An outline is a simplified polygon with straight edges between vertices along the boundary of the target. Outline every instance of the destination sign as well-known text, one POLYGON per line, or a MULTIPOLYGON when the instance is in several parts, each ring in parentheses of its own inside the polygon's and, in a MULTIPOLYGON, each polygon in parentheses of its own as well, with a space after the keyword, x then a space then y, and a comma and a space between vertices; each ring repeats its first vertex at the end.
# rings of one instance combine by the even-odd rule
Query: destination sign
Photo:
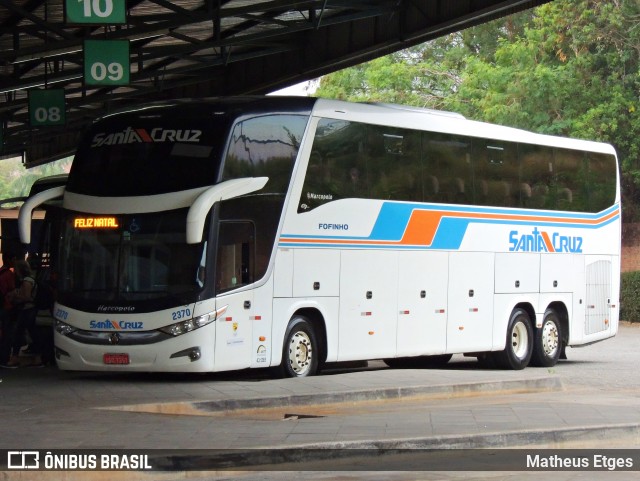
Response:
POLYGON ((103 229, 117 228, 119 227, 117 219, 114 217, 78 217, 74 219, 74 228, 78 229, 105 228, 103 229))

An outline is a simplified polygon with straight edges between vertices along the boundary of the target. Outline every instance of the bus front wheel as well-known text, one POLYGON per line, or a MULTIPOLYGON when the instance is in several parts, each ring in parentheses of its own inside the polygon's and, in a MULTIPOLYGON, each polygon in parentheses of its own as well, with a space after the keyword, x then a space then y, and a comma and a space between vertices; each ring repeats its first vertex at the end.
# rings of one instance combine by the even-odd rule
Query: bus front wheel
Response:
POLYGON ((497 365, 503 368, 508 369, 519 370, 523 369, 528 365, 532 355, 533 338, 533 334, 530 316, 525 310, 517 308, 512 311, 508 325, 506 339, 506 345, 504 350, 494 354, 494 359, 497 365))
POLYGON ((305 317, 297 316, 290 321, 285 337, 281 367, 281 374, 286 377, 304 377, 316 374, 318 366, 318 357, 319 353, 316 335, 312 324, 305 317))
POLYGON ((554 309, 547 309, 544 315, 542 327, 536 330, 534 342, 533 353, 531 360, 531 365, 539 367, 551 367, 555 365, 560 357, 562 349, 562 344, 561 327, 558 314, 554 309))

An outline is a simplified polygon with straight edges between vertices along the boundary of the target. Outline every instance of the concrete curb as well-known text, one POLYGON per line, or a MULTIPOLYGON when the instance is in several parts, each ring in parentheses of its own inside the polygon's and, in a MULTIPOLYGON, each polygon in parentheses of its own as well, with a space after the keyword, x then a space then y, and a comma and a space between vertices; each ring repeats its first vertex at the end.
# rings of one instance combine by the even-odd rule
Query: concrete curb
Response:
POLYGON ((565 389, 562 378, 554 376, 534 379, 444 384, 370 389, 335 392, 324 392, 313 394, 299 394, 270 396, 258 398, 212 400, 213 401, 182 401, 124 405, 102 406, 95 409, 106 410, 153 413, 160 414, 211 415, 223 413, 233 413, 251 410, 266 410, 292 406, 298 408, 319 405, 344 404, 366 402, 398 401, 418 398, 429 399, 450 399, 458 397, 539 392, 561 391, 565 389))
POLYGON ((190 403, 193 407, 199 410, 213 412, 221 412, 254 409, 265 409, 286 406, 307 406, 321 404, 346 403, 352 402, 399 400, 411 397, 423 397, 448 398, 488 394, 557 391, 565 390, 562 378, 550 377, 521 380, 515 380, 439 385, 384 388, 353 391, 333 392, 327 392, 312 394, 267 397, 263 398, 231 399, 211 401, 201 401, 190 403))
POLYGON ((607 442, 613 440, 623 442, 628 445, 629 438, 634 438, 637 444, 640 439, 640 423, 625 423, 621 424, 598 425, 553 429, 527 430, 458 435, 448 435, 374 441, 351 441, 316 443, 294 446, 300 449, 354 449, 365 450, 426 449, 455 449, 518 448, 544 445, 544 448, 564 448, 569 442, 574 447, 582 447, 583 443, 593 446, 593 441, 602 442, 607 441, 606 448, 615 447, 607 442))
MULTIPOLYGON (((325 471, 374 471, 493 470, 498 460, 502 470, 520 470, 523 462, 517 458, 537 450, 589 448, 594 451, 593 444, 613 440, 640 439, 640 424, 588 426, 553 430, 534 430, 487 433, 474 435, 437 436, 421 438, 372 441, 332 442, 277 447, 188 453, 155 458, 155 463, 165 469, 176 471, 204 471, 208 470, 237 471, 325 471)), ((608 443, 597 450, 604 452, 612 446, 608 443)))

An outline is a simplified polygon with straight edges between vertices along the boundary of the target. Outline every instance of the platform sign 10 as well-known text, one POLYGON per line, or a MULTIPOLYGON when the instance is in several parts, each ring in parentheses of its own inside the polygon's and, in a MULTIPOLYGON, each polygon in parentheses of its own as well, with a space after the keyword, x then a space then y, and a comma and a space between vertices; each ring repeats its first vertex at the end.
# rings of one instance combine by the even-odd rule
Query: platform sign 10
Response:
POLYGON ((129 84, 130 74, 130 48, 128 40, 85 40, 84 45, 84 81, 85 85, 125 85, 129 84))
POLYGON ((30 125, 33 127, 38 126, 51 126, 64 125, 66 120, 65 116, 66 112, 65 97, 64 89, 41 89, 39 90, 29 90, 28 93, 30 125))
POLYGON ((126 23, 126 0, 65 0, 65 20, 67 24, 101 25, 104 24, 122 24, 126 23))

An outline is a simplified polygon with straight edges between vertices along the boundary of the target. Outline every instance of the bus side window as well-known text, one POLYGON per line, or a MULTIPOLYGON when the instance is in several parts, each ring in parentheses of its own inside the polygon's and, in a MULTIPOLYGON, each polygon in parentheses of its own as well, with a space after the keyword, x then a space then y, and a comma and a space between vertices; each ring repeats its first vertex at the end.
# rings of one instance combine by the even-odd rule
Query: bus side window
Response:
POLYGON ((287 191, 291 177, 293 167, 307 120, 306 116, 292 115, 271 115, 248 119, 238 123, 234 128, 224 165, 222 180, 234 179, 244 177, 268 177, 268 181, 261 193, 275 193, 284 195, 287 191))
POLYGON ((554 151, 554 167, 556 194, 556 205, 559 210, 578 211, 586 211, 587 195, 585 191, 586 183, 585 152, 566 149, 555 148, 554 151))
POLYGON ((471 155, 471 142, 469 138, 450 134, 428 133, 423 145, 423 154, 426 161, 425 176, 426 187, 431 187, 432 191, 437 184, 437 192, 438 200, 445 203, 462 204, 470 201, 469 195, 473 194, 471 155))
POLYGON ((519 144, 518 148, 518 152, 521 164, 521 185, 526 185, 530 190, 530 195, 526 198, 527 202, 522 204, 526 207, 537 209, 551 209, 555 208, 555 192, 551 192, 551 187, 554 185, 552 180, 553 172, 553 153, 552 148, 526 144, 519 144))
MULTIPOLYGON (((402 176, 398 181, 404 188, 406 192, 405 197, 401 200, 408 200, 422 202, 426 200, 423 159, 422 156, 422 133, 417 131, 406 131, 403 138, 402 153, 404 168, 400 168, 396 167, 396 176, 402 176)), ((431 186, 430 195, 433 191, 434 187, 432 181, 431 186)))
POLYGON ((475 203, 481 205, 513 207, 521 205, 521 194, 523 190, 520 181, 520 172, 516 144, 501 141, 473 139, 474 180, 475 203))
POLYGON ((360 143, 363 130, 362 126, 347 121, 328 119, 321 119, 318 124, 298 206, 298 213, 303 213, 316 208, 326 203, 345 198, 357 196, 356 190, 360 188, 361 175, 358 166, 360 143))
POLYGON ((254 282, 255 228, 252 222, 233 221, 231 222, 221 222, 219 228, 217 261, 216 266, 216 291, 220 293, 254 282))
POLYGON ((599 212, 614 204, 615 200, 615 184, 609 180, 616 178, 616 166, 615 157, 609 154, 587 153, 588 165, 588 175, 587 182, 589 206, 589 211, 594 212, 599 212))

